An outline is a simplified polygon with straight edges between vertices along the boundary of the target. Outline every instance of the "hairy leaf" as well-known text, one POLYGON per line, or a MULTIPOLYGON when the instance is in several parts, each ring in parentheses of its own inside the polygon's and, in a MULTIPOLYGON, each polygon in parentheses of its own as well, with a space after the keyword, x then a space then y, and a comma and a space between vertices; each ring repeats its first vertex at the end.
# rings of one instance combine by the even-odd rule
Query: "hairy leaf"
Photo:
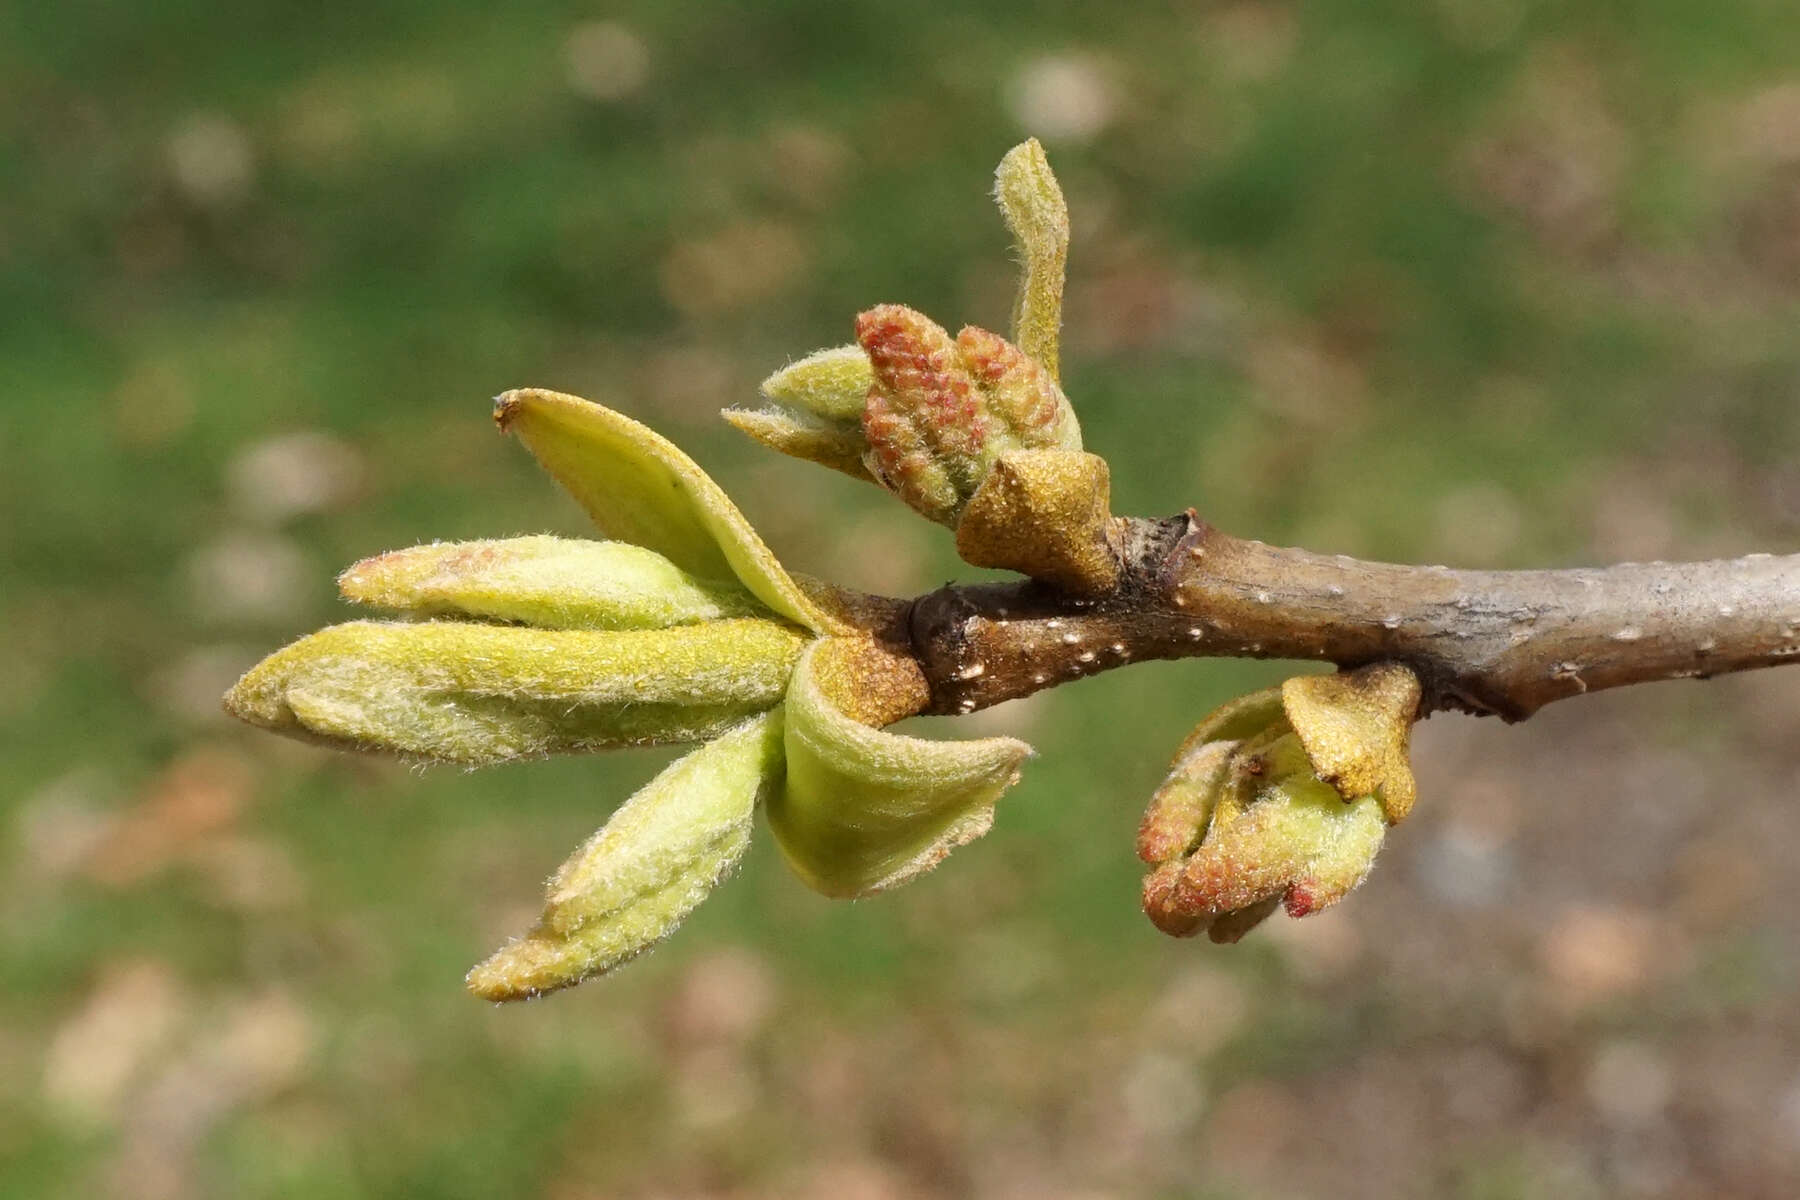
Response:
POLYGON ((518 622, 551 629, 653 629, 763 612, 756 600, 734 584, 702 584, 656 552, 622 542, 600 542, 536 536, 507 539, 433 544, 390 552, 357 562, 339 577, 340 592, 351 601, 426 616, 459 615, 518 622))
POLYGON ((773 611, 820 633, 834 630, 838 623, 798 587, 722 489, 677 447, 648 428, 616 412, 578 397, 537 389, 520 389, 503 394, 496 400, 495 419, 502 429, 517 434, 545 468, 576 498, 603 534, 657 551, 697 578, 711 582, 736 579, 773 611))
POLYGON ((855 659, 849 638, 816 642, 804 653, 787 696, 785 745, 788 765, 784 786, 769 799, 769 822, 788 862, 811 887, 830 896, 858 896, 898 885, 935 865, 952 849, 982 835, 991 825, 994 802, 1014 780, 1031 747, 1010 737, 944 743, 888 733, 854 721, 832 694, 856 685, 853 671, 837 671, 837 658, 855 659))
POLYGON ((736 619, 647 631, 557 631, 450 621, 410 623, 354 622, 323 629, 269 656, 238 681, 224 701, 233 715, 273 730, 355 749, 388 751, 420 759, 479 764, 550 753, 688 741, 709 737, 779 702, 806 638, 790 625, 765 619, 736 619))

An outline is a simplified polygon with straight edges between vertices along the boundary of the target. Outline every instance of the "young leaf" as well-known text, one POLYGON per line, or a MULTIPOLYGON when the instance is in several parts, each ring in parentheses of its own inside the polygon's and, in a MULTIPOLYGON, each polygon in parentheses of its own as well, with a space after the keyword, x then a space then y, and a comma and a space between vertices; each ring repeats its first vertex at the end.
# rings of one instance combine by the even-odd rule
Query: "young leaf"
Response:
POLYGON ((883 732, 853 720, 834 696, 859 685, 854 672, 842 666, 857 659, 848 638, 814 642, 803 655, 787 695, 785 745, 788 766, 784 785, 771 796, 767 808, 770 826, 788 862, 807 884, 830 897, 860 896, 898 885, 931 868, 952 850, 984 833, 991 826, 993 803, 1014 781, 1031 747, 1012 738, 993 738, 956 742, 937 742, 883 732))
POLYGON ((502 430, 516 433, 550 474, 571 493, 605 535, 657 551, 695 577, 710 582, 737 579, 771 610, 818 633, 836 631, 839 622, 814 603, 794 582, 722 489, 681 450, 648 428, 605 407, 569 395, 536 389, 519 389, 497 397, 494 419, 502 430))
POLYGON ((772 407, 758 410, 726 409, 720 414, 728 423, 762 444, 781 453, 822 465, 865 482, 876 483, 864 461, 868 446, 860 423, 822 418, 803 411, 772 407))
POLYGON ((1059 335, 1069 230, 1068 212, 1062 192, 1040 143, 1034 138, 1014 147, 1002 159, 996 171, 995 197, 1021 258, 1022 274, 1013 312, 1013 341, 1046 369, 1052 380, 1059 380, 1059 335))
POLYGON ((523 999, 580 982, 614 968, 649 949, 673 931, 735 866, 747 848, 755 804, 764 787, 781 773, 781 714, 776 710, 748 721, 674 763, 638 792, 551 879, 543 918, 528 934, 506 946, 468 973, 467 984, 479 996, 496 1001, 523 999))
POLYGON ((783 757, 781 709, 777 708, 736 728, 674 762, 618 809, 610 821, 562 865, 548 883, 544 923, 565 936, 628 905, 637 897, 654 892, 694 864, 715 861, 726 845, 740 847, 747 841, 755 803, 766 786, 780 780, 783 757))
POLYGON ((761 385, 761 393, 771 402, 786 408, 804 411, 827 420, 858 423, 869 391, 874 382, 874 372, 867 355, 859 345, 846 345, 817 351, 773 373, 761 385))
POLYGON ((536 536, 507 539, 424 545, 382 554, 356 563, 339 577, 340 591, 348 600, 422 616, 464 616, 518 622, 549 629, 651 629, 761 613, 763 606, 734 584, 701 584, 658 553, 622 542, 600 542, 536 536))
POLYGON ((316 632, 271 655, 245 674, 225 697, 227 711, 251 723, 292 735, 355 749, 388 751, 415 758, 475 765, 534 755, 695 740, 713 735, 779 703, 806 637, 788 624, 765 619, 735 619, 646 631, 556 631, 452 621, 409 623, 351 622, 316 632))

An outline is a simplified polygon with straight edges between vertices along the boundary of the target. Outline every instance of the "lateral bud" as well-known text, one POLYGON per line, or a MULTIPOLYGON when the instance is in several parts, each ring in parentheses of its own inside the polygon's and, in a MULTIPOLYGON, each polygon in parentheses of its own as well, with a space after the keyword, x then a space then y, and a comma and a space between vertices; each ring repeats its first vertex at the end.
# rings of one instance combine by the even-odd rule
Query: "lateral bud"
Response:
POLYGON ((767 404, 761 409, 724 409, 725 421, 771 449, 834 469, 864 481, 875 482, 863 462, 868 446, 862 431, 862 413, 875 377, 867 355, 858 344, 820 350, 773 373, 760 387, 767 404))
POLYGON ((1296 918, 1336 904, 1366 878, 1389 826, 1409 812, 1416 790, 1405 755, 1419 696, 1417 676, 1401 664, 1381 663, 1336 675, 1301 677, 1221 706, 1184 743, 1145 815, 1138 839, 1138 854, 1153 867, 1142 888, 1145 912, 1158 927, 1177 937, 1206 931, 1215 942, 1236 941, 1281 905, 1296 918))

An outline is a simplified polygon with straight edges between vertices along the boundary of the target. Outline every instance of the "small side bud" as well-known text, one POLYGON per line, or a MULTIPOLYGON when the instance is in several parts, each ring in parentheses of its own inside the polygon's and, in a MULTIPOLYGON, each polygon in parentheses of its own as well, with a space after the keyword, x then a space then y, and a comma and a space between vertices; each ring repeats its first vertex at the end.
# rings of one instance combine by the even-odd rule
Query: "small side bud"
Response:
POLYGON ((1220 916, 1276 898, 1284 902, 1291 916, 1302 916, 1334 904, 1367 877, 1387 826, 1379 804, 1370 796, 1349 804, 1314 775, 1297 738, 1287 734, 1261 756, 1260 783, 1251 802, 1235 820, 1217 821, 1183 868, 1178 888, 1184 906, 1220 916))
POLYGON ((867 482, 876 482, 863 461, 869 447, 862 430, 862 414, 875 377, 867 355, 860 346, 853 345, 820 350, 772 374, 760 387, 768 404, 760 409, 727 409, 722 414, 727 422, 761 443, 784 454, 811 461, 867 482))
POLYGON ((1066 202, 1040 142, 1032 138, 1008 151, 996 170, 995 198, 1021 258, 1022 275, 1013 311, 1012 340, 1045 369, 1053 381, 1059 379, 1059 335, 1067 251, 1070 231, 1066 202))
POLYGON ((463 616, 522 623, 549 629, 649 629, 757 614, 762 607, 740 587, 702 584, 655 552, 621 542, 599 542, 536 536, 510 539, 430 544, 382 554, 356 563, 338 577, 344 599, 419 616, 463 616))
POLYGON ((528 998, 608 972, 649 949, 672 932, 735 866, 748 846, 754 808, 764 788, 781 773, 781 722, 778 710, 745 723, 672 764, 633 797, 550 880, 543 919, 532 930, 470 971, 466 983, 475 994, 495 1002, 528 998))
POLYGON ((1342 675, 1303 677, 1220 706, 1185 741, 1140 826, 1138 852, 1155 868, 1143 882, 1143 905, 1154 924, 1177 937, 1207 931, 1214 942, 1234 942, 1282 905, 1295 918, 1335 905, 1367 877, 1393 816, 1392 801, 1411 805, 1413 786, 1405 748, 1420 696, 1417 678, 1399 664, 1375 664, 1342 675))

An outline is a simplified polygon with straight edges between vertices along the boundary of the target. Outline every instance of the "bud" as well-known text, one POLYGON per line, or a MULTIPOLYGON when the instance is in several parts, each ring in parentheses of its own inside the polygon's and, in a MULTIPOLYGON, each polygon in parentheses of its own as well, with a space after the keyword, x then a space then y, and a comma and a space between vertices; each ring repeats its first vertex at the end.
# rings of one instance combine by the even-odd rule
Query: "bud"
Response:
POLYGON ((748 845, 754 808, 765 787, 779 777, 783 758, 779 709, 742 724, 672 764, 622 806, 609 822, 564 864, 549 882, 543 919, 526 936, 506 946, 468 973, 468 987, 483 998, 499 1001, 527 998, 602 974, 650 948, 673 931, 741 859, 748 845))
POLYGON ((768 377, 761 386, 761 393, 772 403, 830 421, 859 422, 867 395, 874 382, 873 370, 866 354, 859 345, 846 345, 818 351, 785 367, 768 377))
POLYGON ((824 639, 807 647, 789 688, 785 708, 786 778, 768 802, 769 824, 790 866, 814 889, 833 898, 862 896, 897 886, 932 868, 955 848, 977 838, 991 828, 994 802, 1014 781, 1031 747, 1008 737, 943 743, 891 734, 862 723, 852 715, 869 702, 855 693, 884 687, 868 670, 869 659, 855 639, 824 639))
POLYGON ((404 623, 352 622, 316 632, 271 655, 245 674, 224 698, 227 711, 246 721, 288 735, 359 750, 396 753, 414 759, 477 765, 544 754, 688 741, 709 737, 779 703, 807 638, 787 623, 751 618, 637 631, 548 630, 453 621, 404 623))
POLYGON ((598 542, 537 536, 508 539, 434 544, 390 552, 358 562, 339 576, 340 591, 347 600, 425 617, 460 616, 522 623, 549 629, 650 629, 758 614, 765 610, 736 584, 701 584, 656 552, 621 542, 598 542))
POLYGON ((871 362, 876 381, 863 412, 863 431, 869 446, 866 464, 876 479, 922 515, 952 527, 1001 454, 1022 449, 1080 450, 1080 431, 1066 398, 1042 367, 998 336, 969 326, 953 341, 945 330, 921 314, 901 305, 883 305, 860 314, 856 333, 871 362))
POLYGON ((862 460, 868 448, 862 429, 862 414, 874 377, 868 358, 860 346, 853 345, 821 350, 772 374, 760 388, 769 405, 759 410, 727 409, 722 414, 727 422, 774 450, 823 465, 868 482, 875 482, 862 460))
POLYGON ((1012 323, 1013 340, 1028 355, 1042 365, 1052 382, 1059 379, 1059 334, 1066 261, 1070 231, 1066 203, 1039 141, 1030 139, 1006 153, 996 171, 995 197, 1021 260, 1022 276, 1016 297, 1012 323))
POLYGON ((1252 759, 1240 758, 1233 769, 1251 778, 1252 795, 1233 819, 1217 820, 1182 869, 1178 892, 1182 906, 1222 915, 1279 897, 1291 916, 1302 916, 1337 902, 1366 877, 1385 832, 1385 819, 1373 795, 1348 803, 1314 774, 1297 737, 1288 733, 1252 759))
POLYGON ((1080 427, 1059 386, 1059 331, 1069 228, 1066 204, 1040 144, 1033 139, 1011 149, 996 170, 995 196, 1021 262, 1022 275, 1014 306, 1011 341, 973 326, 964 328, 953 342, 942 328, 910 309, 888 304, 861 315, 856 326, 859 345, 821 350, 773 374, 761 387, 768 406, 756 411, 726 410, 725 420, 769 447, 883 485, 929 519, 952 526, 1001 453, 1021 449, 1081 450, 1080 427))
POLYGON ((678 448, 648 428, 609 409, 572 396, 536 389, 519 389, 497 397, 494 417, 501 430, 517 434, 545 469, 566 488, 605 535, 655 551, 698 580, 711 583, 738 581, 775 614, 820 633, 838 630, 840 623, 820 607, 794 582, 722 489, 678 448))
POLYGON ((1144 881, 1143 906, 1155 925, 1178 937, 1206 930, 1214 941, 1235 941, 1282 904, 1296 918, 1339 902, 1367 876, 1388 826, 1406 815, 1415 791, 1405 752, 1420 693, 1415 675, 1400 664, 1382 663, 1332 676, 1309 676, 1233 701, 1211 714, 1184 743, 1139 828, 1138 854, 1155 868, 1144 881))
POLYGON ((827 421, 807 413, 771 407, 759 410, 727 409, 720 414, 728 423, 770 449, 827 467, 864 482, 876 482, 863 461, 868 448, 860 423, 827 421))

